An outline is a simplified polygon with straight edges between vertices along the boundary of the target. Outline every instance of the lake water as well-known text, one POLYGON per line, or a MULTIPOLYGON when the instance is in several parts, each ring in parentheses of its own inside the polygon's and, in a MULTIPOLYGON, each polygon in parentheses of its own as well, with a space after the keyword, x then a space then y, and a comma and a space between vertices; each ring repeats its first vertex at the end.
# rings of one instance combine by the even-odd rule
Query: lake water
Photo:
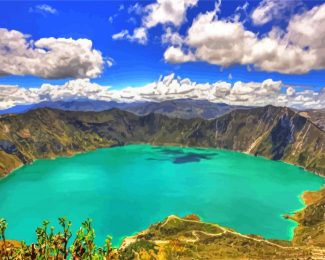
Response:
POLYGON ((267 238, 290 239, 295 226, 294 222, 283 218, 282 214, 291 213, 303 207, 300 195, 306 190, 319 190, 324 183, 324 179, 294 166, 240 153, 221 150, 172 147, 158 147, 147 145, 132 145, 121 147, 101 149, 67 158, 58 158, 54 160, 38 160, 31 165, 22 167, 6 178, 0 181, 0 217, 6 218, 9 223, 7 237, 11 239, 24 240, 29 243, 35 240, 35 229, 46 218, 57 227, 57 217, 66 216, 73 221, 74 231, 86 217, 92 218, 98 242, 102 243, 107 235, 112 235, 114 244, 118 245, 122 238, 147 228, 151 224, 162 220, 169 215, 174 214, 181 216, 193 213, 198 214, 203 220, 227 226, 246 234, 255 233, 267 238))

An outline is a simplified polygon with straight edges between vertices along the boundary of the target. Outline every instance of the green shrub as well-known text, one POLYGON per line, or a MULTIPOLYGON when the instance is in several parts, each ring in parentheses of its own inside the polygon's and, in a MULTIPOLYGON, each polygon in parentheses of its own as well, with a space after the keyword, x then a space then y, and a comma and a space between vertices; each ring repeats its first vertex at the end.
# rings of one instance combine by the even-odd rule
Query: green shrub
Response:
POLYGON ((53 225, 49 229, 49 221, 43 221, 42 225, 36 229, 36 243, 32 243, 31 245, 27 245, 23 241, 15 245, 11 242, 7 241, 5 236, 5 232, 7 228, 7 223, 5 219, 0 219, 0 240, 2 241, 0 245, 0 253, 1 259, 8 260, 17 259, 44 260, 51 259, 55 260, 68 259, 85 259, 89 260, 104 259, 115 259, 115 252, 111 245, 111 237, 107 237, 104 247, 99 247, 94 243, 95 236, 95 232, 92 226, 92 220, 88 219, 82 223, 81 227, 77 232, 75 238, 69 246, 72 237, 71 226, 72 223, 64 217, 60 217, 58 221, 62 230, 56 233, 55 234, 53 225))

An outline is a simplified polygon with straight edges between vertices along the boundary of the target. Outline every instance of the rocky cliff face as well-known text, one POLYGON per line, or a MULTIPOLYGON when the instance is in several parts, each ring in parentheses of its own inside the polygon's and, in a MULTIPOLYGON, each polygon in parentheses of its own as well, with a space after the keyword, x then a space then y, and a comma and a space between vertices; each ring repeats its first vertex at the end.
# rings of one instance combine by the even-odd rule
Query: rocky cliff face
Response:
POLYGON ((261 155, 274 160, 282 160, 286 162, 298 165, 321 174, 325 174, 325 133, 306 118, 287 108, 283 108, 268 106, 263 108, 258 108, 250 110, 236 110, 216 120, 216 147, 242 151, 257 155, 261 155))
POLYGON ((77 112, 57 110, 45 108, 33 110, 21 115, 4 115, 0 117, 0 174, 5 175, 20 165, 28 163, 39 158, 48 158, 63 155, 69 155, 98 148, 135 143, 148 143, 160 145, 179 145, 221 148, 235 150, 263 156, 276 160, 281 160, 299 165, 320 174, 325 174, 325 133, 306 118, 287 108, 269 106, 247 110, 236 110, 214 120, 170 118, 159 114, 151 114, 144 116, 138 116, 131 113, 115 109, 101 112, 77 112))
POLYGON ((316 125, 324 131, 325 131, 325 108, 321 109, 316 109, 312 110, 302 111, 298 112, 303 116, 306 117, 310 120, 316 125))

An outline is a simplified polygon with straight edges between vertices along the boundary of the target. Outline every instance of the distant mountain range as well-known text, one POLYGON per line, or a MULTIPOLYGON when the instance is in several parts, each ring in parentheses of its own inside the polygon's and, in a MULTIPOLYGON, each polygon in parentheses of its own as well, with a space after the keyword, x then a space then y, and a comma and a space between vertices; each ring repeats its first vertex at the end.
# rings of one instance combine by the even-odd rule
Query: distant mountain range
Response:
POLYGON ((175 117, 187 119, 199 117, 205 119, 212 119, 239 108, 251 108, 253 107, 235 106, 229 105, 222 103, 215 103, 204 100, 180 99, 176 100, 171 100, 160 102, 144 102, 120 103, 113 101, 87 100, 56 101, 50 102, 42 102, 37 104, 25 105, 18 105, 5 110, 0 110, 0 114, 8 114, 12 113, 15 114, 27 112, 32 109, 45 108, 45 107, 70 111, 102 111, 116 108, 134 113, 138 115, 146 115, 150 113, 156 113, 166 115, 170 117, 175 117))
MULTIPOLYGON (((18 105, 4 110, 0 110, 0 115, 7 114, 20 114, 34 109, 43 108, 50 108, 71 111, 92 111, 96 112, 108 110, 115 108, 133 113, 137 115, 147 115, 151 113, 155 113, 165 115, 172 118, 193 119, 191 118, 214 119, 237 109, 250 109, 255 107, 247 106, 240 106, 230 105, 223 103, 215 103, 205 100, 182 99, 162 101, 163 102, 141 102, 121 103, 114 101, 106 101, 83 99, 81 100, 59 101, 50 102, 50 101, 27 105, 18 105)), ((323 109, 313 109, 302 111, 294 110, 303 116, 306 117, 321 129, 325 131, 325 108, 323 109)))
POLYGON ((83 99, 81 100, 59 101, 46 101, 34 104, 20 105, 15 106, 4 110, 0 110, 0 114, 17 114, 24 113, 30 110, 40 108, 46 108, 44 107, 71 111, 101 111, 108 110, 114 108, 124 109, 125 108, 145 104, 145 102, 141 103, 119 103, 114 101, 110 101, 92 100, 83 99))
POLYGON ((250 109, 237 109, 215 119, 207 120, 200 118, 185 119, 168 117, 154 112, 144 116, 139 116, 129 112, 116 109, 94 112, 66 111, 49 108, 41 108, 32 110, 22 114, 0 115, 0 172, 3 176, 23 164, 27 164, 38 158, 51 158, 64 155, 69 155, 98 148, 136 143, 148 143, 156 145, 174 145, 204 147, 221 148, 244 152, 299 165, 309 170, 325 175, 325 132, 307 118, 288 108, 268 106, 250 109))

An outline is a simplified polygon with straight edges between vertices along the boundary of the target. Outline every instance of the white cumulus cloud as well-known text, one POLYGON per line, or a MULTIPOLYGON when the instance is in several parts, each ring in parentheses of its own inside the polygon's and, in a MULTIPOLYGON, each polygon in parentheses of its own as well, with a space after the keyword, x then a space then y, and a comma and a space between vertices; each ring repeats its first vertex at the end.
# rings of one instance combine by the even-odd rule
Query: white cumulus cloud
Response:
POLYGON ((325 2, 323 5, 317 6, 308 11, 304 12, 305 13, 295 15, 290 21, 288 27, 286 36, 289 41, 301 48, 309 48, 312 53, 314 54, 315 58, 313 66, 317 69, 325 69, 325 2))
POLYGON ((158 0, 155 3, 147 5, 145 8, 146 15, 143 18, 143 23, 146 28, 150 28, 155 26, 159 24, 167 24, 169 23, 178 26, 184 22, 186 18, 186 13, 187 9, 196 5, 199 0, 158 0))
POLYGON ((128 13, 134 13, 138 15, 142 15, 142 23, 140 27, 135 28, 132 34, 127 30, 124 30, 112 36, 112 39, 115 40, 125 39, 131 41, 135 41, 141 44, 146 44, 148 39, 148 30, 160 24, 163 25, 169 25, 179 27, 186 19, 186 15, 187 9, 192 7, 197 4, 198 0, 157 0, 156 2, 147 5, 143 7, 138 4, 132 5, 128 8, 128 13))
POLYGON ((186 54, 181 48, 172 46, 165 51, 164 55, 164 59, 171 63, 182 63, 186 62, 193 61, 195 60, 195 56, 190 52, 186 54))
MULTIPOLYGON (((243 23, 239 21, 230 19, 219 19, 218 15, 219 7, 213 11, 200 14, 195 18, 186 35, 182 37, 178 36, 177 45, 170 40, 170 45, 167 49, 164 56, 167 62, 176 63, 181 63, 189 61, 205 61, 209 63, 226 67, 235 64, 248 65, 252 65, 259 70, 277 72, 288 74, 302 74, 314 69, 325 69, 325 51, 324 46, 325 38, 325 3, 301 14, 293 16, 286 31, 274 27, 268 34, 261 36, 245 28, 243 23), (191 58, 189 59, 189 53, 184 51, 184 49, 191 50, 191 58)), ((165 37, 165 39, 172 39, 170 35, 169 38, 165 37)))
POLYGON ((0 28, 0 75, 29 75, 38 76, 44 78, 54 79, 59 78, 94 78, 102 73, 104 61, 100 51, 93 49, 92 41, 87 39, 57 38, 44 38, 34 41, 30 39, 30 36, 15 30, 8 30, 4 28, 0 28))

